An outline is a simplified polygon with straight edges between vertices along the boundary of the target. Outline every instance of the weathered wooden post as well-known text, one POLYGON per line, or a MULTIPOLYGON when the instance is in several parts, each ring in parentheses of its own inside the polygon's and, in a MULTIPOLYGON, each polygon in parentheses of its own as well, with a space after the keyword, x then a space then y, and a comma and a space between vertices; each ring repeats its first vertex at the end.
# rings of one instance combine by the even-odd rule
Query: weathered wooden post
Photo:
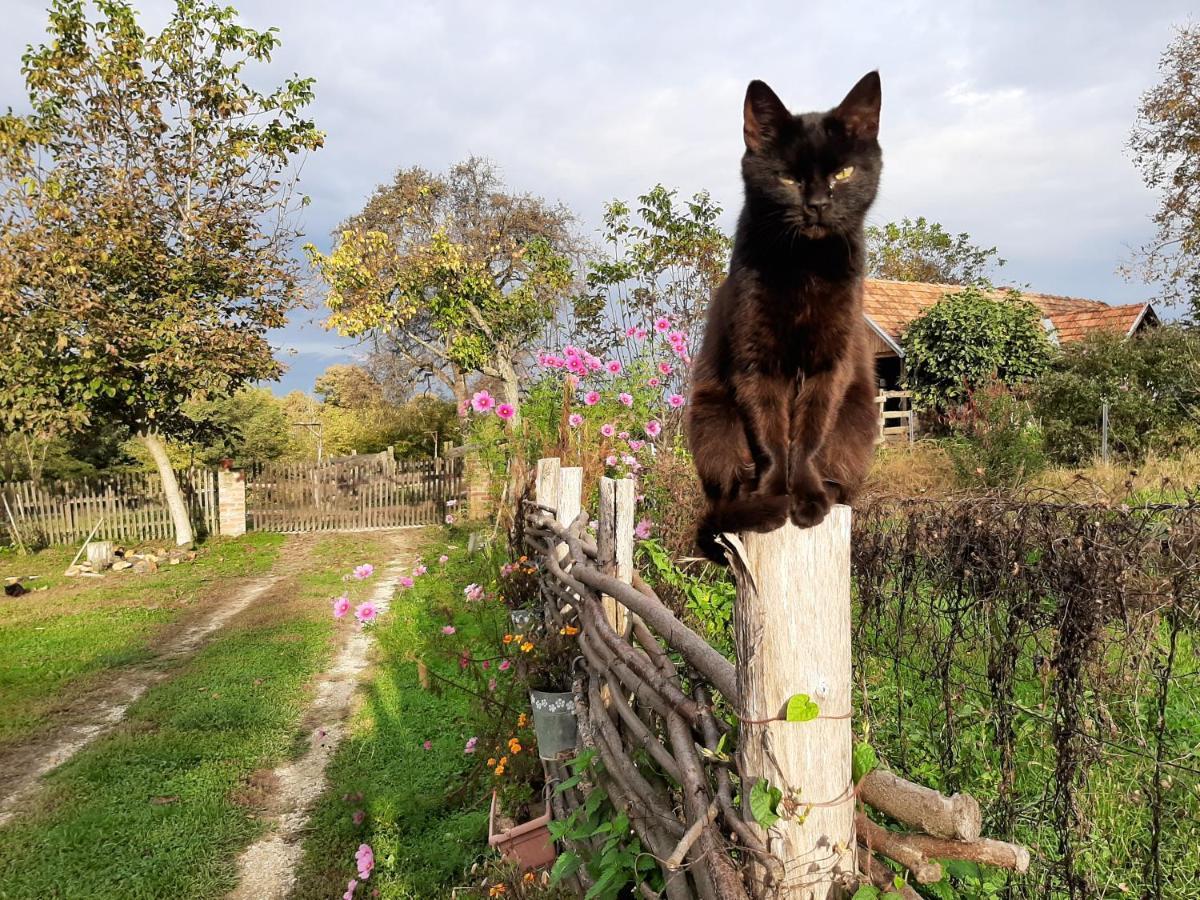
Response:
POLYGON ((739 745, 740 767, 748 782, 743 791, 750 821, 751 786, 761 779, 784 793, 777 810, 781 818, 767 831, 768 847, 784 864, 782 873, 761 868, 752 875, 759 883, 759 895, 799 900, 828 900, 845 896, 838 881, 856 871, 852 760, 851 695, 850 508, 836 505, 820 525, 802 530, 789 523, 770 533, 741 535, 742 561, 733 560, 739 587, 735 605, 735 638, 742 723, 739 745), (806 694, 819 709, 818 717, 809 721, 782 721, 790 697, 806 694))
POLYGON ((557 510, 559 502, 560 479, 561 463, 559 458, 543 458, 538 460, 535 476, 535 501, 540 505, 557 510))
MULTIPOLYGON (((636 503, 635 483, 627 478, 616 480, 602 476, 599 486, 599 505, 597 543, 600 559, 613 564, 612 574, 627 584, 632 583, 633 571, 633 542, 634 518, 636 503)), ((606 618, 618 634, 624 633, 627 620, 627 613, 624 607, 613 598, 606 595, 602 598, 606 618)))

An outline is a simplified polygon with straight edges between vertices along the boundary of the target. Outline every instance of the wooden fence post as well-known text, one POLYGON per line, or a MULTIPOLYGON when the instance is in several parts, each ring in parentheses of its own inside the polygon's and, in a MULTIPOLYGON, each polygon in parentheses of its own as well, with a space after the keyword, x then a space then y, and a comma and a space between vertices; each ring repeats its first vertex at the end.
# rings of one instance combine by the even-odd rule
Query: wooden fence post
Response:
POLYGON ((769 847, 784 864, 781 883, 768 892, 764 884, 770 874, 765 868, 752 874, 759 882, 759 895, 799 900, 826 900, 844 897, 839 876, 855 872, 851 705, 850 508, 836 505, 819 526, 802 530, 789 523, 771 533, 741 535, 744 568, 734 560, 739 587, 735 604, 735 639, 742 724, 739 744, 740 766, 748 781, 743 790, 748 821, 752 785, 760 778, 784 793, 778 809, 782 818, 767 832, 769 847), (791 697, 804 693, 820 708, 817 720, 795 722, 779 721, 791 697))
MULTIPOLYGON (((613 566, 611 574, 627 584, 632 584, 633 568, 633 523, 636 503, 633 479, 613 479, 602 476, 599 487, 599 505, 597 544, 601 561, 613 566)), ((627 616, 626 609, 612 597, 604 595, 602 599, 606 617, 609 623, 618 634, 623 634, 626 626, 627 616)))
POLYGON ((557 521, 564 526, 569 526, 579 514, 582 508, 582 497, 583 469, 579 467, 560 467, 559 474, 559 484, 557 512, 557 521))
POLYGON ((559 501, 561 463, 559 458, 541 458, 537 463, 535 478, 535 501, 542 506, 557 510, 559 501))

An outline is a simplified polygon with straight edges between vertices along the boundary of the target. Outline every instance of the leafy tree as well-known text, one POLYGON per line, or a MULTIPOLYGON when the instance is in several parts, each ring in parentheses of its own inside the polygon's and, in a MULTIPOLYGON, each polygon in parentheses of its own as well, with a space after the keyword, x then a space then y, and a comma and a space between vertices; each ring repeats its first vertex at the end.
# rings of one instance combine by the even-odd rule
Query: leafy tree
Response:
POLYGON ((337 364, 328 367, 315 381, 314 392, 328 406, 363 409, 382 402, 383 398, 382 386, 371 372, 361 366, 342 364, 337 364))
POLYGON ((1011 386, 1034 377, 1044 370, 1052 355, 1052 347, 1041 324, 1040 311, 1014 291, 996 299, 975 286, 945 296, 913 321, 903 334, 907 383, 919 408, 943 412, 966 401, 973 391, 992 380, 1011 386))
POLYGON ((611 348, 629 326, 644 327, 664 314, 671 318, 674 327, 686 333, 692 346, 698 341, 710 297, 725 275, 732 240, 717 225, 723 209, 705 192, 697 193, 689 200, 677 205, 676 193, 659 184, 637 198, 636 217, 629 204, 616 199, 605 206, 603 238, 607 253, 590 261, 587 279, 589 300, 580 306, 572 337, 599 352, 611 348))
POLYGON ((1056 461, 1071 465, 1089 462, 1099 453, 1102 402, 1109 401, 1110 446, 1116 454, 1138 461, 1151 451, 1166 452, 1200 444, 1200 331, 1167 324, 1127 338, 1111 333, 1093 333, 1083 340, 1066 346, 1050 371, 1041 376, 1033 389, 1035 409, 1042 421, 1048 451, 1056 461))
POLYGON ((1161 285, 1163 299, 1170 303, 1187 301, 1194 315, 1200 316, 1200 24, 1181 27, 1160 60, 1161 83, 1143 95, 1128 146, 1147 186, 1161 195, 1160 206, 1153 218, 1156 228, 1154 239, 1138 251, 1136 264, 1144 278, 1161 285))
POLYGON ((994 268, 1002 267, 1006 262, 998 256, 997 248, 983 248, 974 244, 968 234, 950 235, 938 222, 929 223, 923 216, 913 220, 905 218, 898 223, 889 223, 881 227, 869 226, 866 231, 868 273, 870 277, 903 281, 962 285, 987 283, 994 268))
POLYGON ((267 462, 294 454, 296 447, 295 431, 282 404, 268 388, 249 386, 231 395, 190 403, 187 412, 193 420, 203 425, 201 439, 192 443, 193 459, 204 466, 216 466, 222 459, 231 458, 238 467, 267 462))
POLYGON ((492 163, 474 156, 441 175, 416 167, 399 171, 391 184, 378 187, 362 211, 341 225, 334 250, 326 256, 309 244, 305 249, 328 288, 329 325, 349 336, 368 336, 407 365, 414 380, 436 378, 460 401, 466 399, 468 377, 482 374, 499 380, 505 402, 518 406, 522 358, 559 311, 572 286, 572 257, 577 251, 570 212, 537 197, 509 192, 492 163))
POLYGON ((242 385, 280 374, 265 335, 300 298, 291 247, 296 236, 293 158, 322 144, 322 134, 301 113, 312 98, 312 80, 294 77, 265 95, 242 80, 247 64, 266 62, 279 42, 274 30, 256 31, 237 24, 235 10, 199 0, 178 0, 171 18, 157 36, 142 31, 132 7, 122 0, 98 1, 99 19, 89 19, 80 0, 53 0, 47 44, 27 50, 22 65, 33 112, 0 116, 0 346, 0 425, 42 435, 118 421, 140 436, 158 466, 181 545, 193 538, 163 438, 186 438, 194 427, 186 403, 231 393, 242 385))

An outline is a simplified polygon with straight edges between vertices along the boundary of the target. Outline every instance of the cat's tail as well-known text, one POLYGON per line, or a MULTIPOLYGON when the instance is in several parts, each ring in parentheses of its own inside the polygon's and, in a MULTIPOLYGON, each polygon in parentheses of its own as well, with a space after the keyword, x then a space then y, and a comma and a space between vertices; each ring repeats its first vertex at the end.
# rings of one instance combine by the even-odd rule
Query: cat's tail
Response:
POLYGON ((767 497, 753 497, 713 501, 697 527, 696 540, 697 547, 705 557, 720 565, 728 565, 724 547, 719 541, 720 534, 727 532, 739 533, 744 531, 767 532, 782 526, 788 518, 789 498, 786 494, 767 497))

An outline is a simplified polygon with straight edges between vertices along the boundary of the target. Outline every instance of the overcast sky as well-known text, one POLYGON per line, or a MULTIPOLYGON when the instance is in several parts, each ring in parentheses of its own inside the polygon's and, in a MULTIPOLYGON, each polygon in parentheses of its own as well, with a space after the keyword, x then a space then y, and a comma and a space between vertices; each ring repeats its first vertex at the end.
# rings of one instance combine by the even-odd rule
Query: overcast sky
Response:
MULTIPOLYGON (((371 189, 403 165, 442 169, 472 153, 499 163, 511 187, 567 203, 591 233, 608 198, 631 199, 659 181, 686 194, 707 188, 724 207, 730 227, 740 205, 741 103, 747 81, 763 77, 795 111, 831 107, 868 69, 879 68, 883 84, 884 179, 871 219, 875 224, 920 214, 1002 251, 1005 280, 1049 292, 1127 303, 1152 296, 1152 288, 1122 280, 1115 269, 1148 235, 1156 198, 1146 191, 1124 148, 1139 96, 1156 81, 1159 55, 1193 9, 1175 0, 1094 0, 1062 3, 905 0, 871 3, 741 3, 654 2, 589 4, 525 1, 399 3, 379 0, 233 0, 251 27, 278 26, 283 42, 268 71, 254 75, 263 87, 295 72, 317 78, 313 116, 327 135, 326 146, 305 163, 302 188, 314 198, 305 222, 311 240, 327 248, 332 227, 360 207, 371 189)), ((278 390, 306 389, 325 366, 352 358, 354 346, 321 329, 319 310, 296 313, 290 327, 274 335, 289 370, 278 390)), ((18 60, 26 44, 42 41, 46 20, 43 0, 4 0, 0 39, 0 107, 26 108, 18 60)), ((158 0, 140 0, 146 28, 160 28, 172 4, 158 0)))

